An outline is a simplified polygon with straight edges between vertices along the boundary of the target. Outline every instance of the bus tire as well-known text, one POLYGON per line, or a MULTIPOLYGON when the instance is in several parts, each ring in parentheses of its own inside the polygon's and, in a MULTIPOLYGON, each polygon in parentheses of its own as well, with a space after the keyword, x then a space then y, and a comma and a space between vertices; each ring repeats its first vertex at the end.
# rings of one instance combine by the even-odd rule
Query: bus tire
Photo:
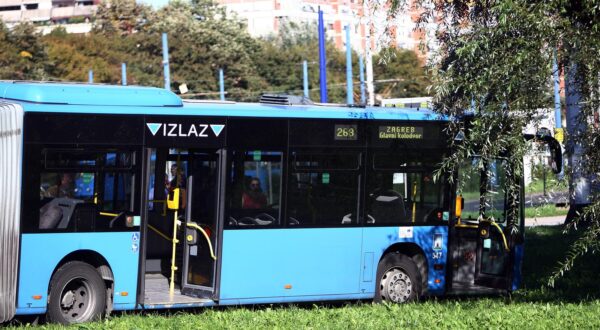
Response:
POLYGON ((100 319, 105 311, 106 297, 106 287, 104 282, 100 275, 94 267, 86 263, 79 261, 70 261, 61 266, 52 277, 50 285, 47 313, 47 317, 50 322, 59 323, 65 325, 90 321, 100 319))
POLYGON ((389 253, 381 260, 378 266, 376 287, 374 301, 376 302, 405 303, 418 300, 422 291, 422 281, 420 273, 417 266, 413 260, 407 256, 399 253, 389 253))

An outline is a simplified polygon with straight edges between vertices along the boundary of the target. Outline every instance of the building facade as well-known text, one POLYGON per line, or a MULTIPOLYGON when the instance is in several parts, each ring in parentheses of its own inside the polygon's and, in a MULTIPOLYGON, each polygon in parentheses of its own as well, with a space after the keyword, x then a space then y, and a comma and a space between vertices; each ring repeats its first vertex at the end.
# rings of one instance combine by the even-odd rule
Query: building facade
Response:
POLYGON ((6 25, 10 27, 22 22, 32 22, 40 25, 41 32, 48 32, 57 24, 64 25, 68 32, 77 33, 83 33, 89 31, 91 28, 90 20, 95 13, 97 6, 100 0, 0 0, 0 18, 6 25))
MULTIPOLYGON (((362 0, 304 0, 300 1, 290 0, 218 0, 218 2, 247 23, 249 33, 256 37, 264 37, 277 32, 282 24, 286 22, 303 23, 317 22, 319 7, 324 13, 324 20, 327 37, 332 40, 338 49, 344 49, 346 44, 345 27, 349 25, 351 30, 350 41, 353 49, 362 53, 366 46, 366 39, 368 23, 365 18, 362 0)), ((376 51, 382 48, 391 46, 415 51, 423 58, 427 57, 427 51, 421 51, 420 43, 430 38, 431 34, 415 29, 420 12, 413 7, 413 0, 409 0, 405 9, 393 18, 389 16, 387 6, 381 4, 377 1, 371 1, 375 5, 370 7, 372 22, 371 26, 372 48, 376 51)))

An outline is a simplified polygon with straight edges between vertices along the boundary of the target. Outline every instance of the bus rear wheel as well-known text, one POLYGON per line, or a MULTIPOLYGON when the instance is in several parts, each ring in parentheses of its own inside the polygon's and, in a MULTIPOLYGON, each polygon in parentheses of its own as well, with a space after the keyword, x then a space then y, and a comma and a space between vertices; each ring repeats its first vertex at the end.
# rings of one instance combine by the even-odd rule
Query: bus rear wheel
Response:
POLYGON ((421 276, 417 266, 411 258, 399 253, 390 253, 384 257, 378 265, 377 276, 377 285, 374 302, 380 302, 385 301, 393 303, 405 303, 418 300, 422 290, 422 285, 421 276))
POLYGON ((51 281, 48 305, 47 316, 49 321, 66 325, 85 322, 100 319, 105 311, 106 297, 106 286, 100 275, 95 268, 86 263, 78 261, 71 261, 60 267, 53 276, 51 281))

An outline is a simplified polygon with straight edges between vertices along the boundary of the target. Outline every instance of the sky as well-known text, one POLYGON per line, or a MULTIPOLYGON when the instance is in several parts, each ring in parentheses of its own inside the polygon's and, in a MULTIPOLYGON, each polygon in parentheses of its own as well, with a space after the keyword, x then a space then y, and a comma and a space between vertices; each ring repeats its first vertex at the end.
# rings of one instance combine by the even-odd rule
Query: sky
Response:
POLYGON ((159 8, 165 5, 170 1, 168 0, 137 0, 138 3, 143 3, 151 5, 155 8, 159 8))

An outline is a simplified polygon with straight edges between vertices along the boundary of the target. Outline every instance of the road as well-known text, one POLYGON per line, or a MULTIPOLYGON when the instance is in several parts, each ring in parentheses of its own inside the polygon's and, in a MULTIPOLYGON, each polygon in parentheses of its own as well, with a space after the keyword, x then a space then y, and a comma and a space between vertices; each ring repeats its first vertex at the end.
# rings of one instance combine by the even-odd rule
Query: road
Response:
POLYGON ((541 217, 535 218, 526 218, 525 221, 525 226, 527 227, 544 226, 553 226, 565 224, 564 223, 566 216, 567 215, 562 215, 564 216, 541 217))

